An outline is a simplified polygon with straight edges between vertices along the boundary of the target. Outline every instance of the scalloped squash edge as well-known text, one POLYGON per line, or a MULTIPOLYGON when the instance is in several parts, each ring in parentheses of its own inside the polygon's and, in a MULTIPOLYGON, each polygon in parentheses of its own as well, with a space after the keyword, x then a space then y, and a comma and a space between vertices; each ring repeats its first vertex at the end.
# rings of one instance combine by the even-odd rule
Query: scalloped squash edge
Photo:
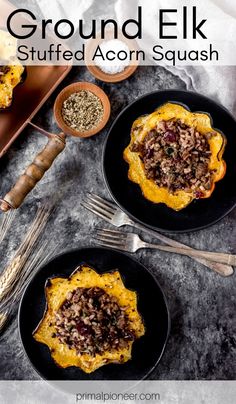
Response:
POLYGON ((215 135, 208 141, 212 155, 209 164, 209 169, 214 169, 212 188, 204 192, 203 198, 209 198, 212 194, 215 188, 215 183, 221 180, 226 175, 226 164, 223 159, 223 155, 227 142, 225 136, 219 131, 213 128, 210 116, 206 113, 192 113, 180 104, 168 102, 160 107, 152 114, 140 117, 134 122, 131 131, 131 141, 124 151, 123 156, 126 162, 129 164, 128 177, 131 181, 139 185, 145 198, 154 203, 163 203, 172 209, 178 211, 188 206, 195 198, 194 192, 188 192, 181 190, 174 193, 170 193, 167 188, 160 187, 152 180, 146 178, 144 168, 138 152, 131 152, 131 146, 136 142, 142 142, 149 131, 156 127, 157 123, 161 121, 167 121, 171 119, 181 119, 187 125, 196 128, 203 136, 212 131, 215 135))
POLYGON ((13 94, 14 90, 18 85, 24 81, 24 79, 25 67, 21 65, 18 61, 14 61, 15 65, 9 65, 9 71, 5 74, 1 76, 0 77, 0 110, 4 110, 10 107, 12 103, 13 99, 13 94))
POLYGON ((48 346, 52 357, 57 365, 63 368, 74 366, 78 367, 86 373, 90 373, 104 365, 111 363, 124 363, 131 359, 133 341, 128 342, 128 347, 113 351, 104 352, 103 354, 97 354, 93 357, 88 354, 83 354, 78 356, 75 349, 71 349, 56 338, 52 338, 52 335, 55 331, 55 314, 66 299, 68 293, 79 287, 87 288, 96 287, 100 287, 111 296, 115 297, 119 305, 126 308, 125 312, 129 319, 131 327, 134 332, 137 339, 144 335, 145 331, 144 325, 141 317, 137 309, 137 293, 126 288, 123 282, 119 271, 109 272, 99 274, 93 269, 86 265, 82 265, 75 270, 69 278, 52 278, 48 280, 45 286, 45 294, 47 303, 45 312, 43 317, 33 334, 35 340, 48 346))

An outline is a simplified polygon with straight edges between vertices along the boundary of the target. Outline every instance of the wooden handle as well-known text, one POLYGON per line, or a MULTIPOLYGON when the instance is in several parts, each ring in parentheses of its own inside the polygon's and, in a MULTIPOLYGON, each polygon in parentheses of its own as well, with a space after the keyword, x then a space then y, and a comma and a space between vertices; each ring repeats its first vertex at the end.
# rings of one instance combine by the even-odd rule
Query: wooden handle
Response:
POLYGON ((0 209, 5 212, 11 209, 17 209, 23 202, 25 198, 28 194, 42 178, 45 173, 51 166, 53 162, 60 153, 64 150, 65 146, 65 137, 64 133, 59 135, 52 135, 49 139, 47 144, 44 148, 35 158, 32 164, 29 165, 24 174, 20 176, 15 185, 6 195, 2 201, 0 209))

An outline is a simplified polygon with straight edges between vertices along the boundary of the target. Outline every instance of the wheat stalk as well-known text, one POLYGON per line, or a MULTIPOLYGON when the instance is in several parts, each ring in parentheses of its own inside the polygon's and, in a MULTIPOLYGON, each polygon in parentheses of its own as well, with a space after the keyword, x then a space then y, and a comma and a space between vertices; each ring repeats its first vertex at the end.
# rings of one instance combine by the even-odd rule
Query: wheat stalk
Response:
POLYGON ((54 208, 54 205, 47 205, 38 209, 36 216, 27 233, 23 241, 17 251, 9 266, 5 269, 0 277, 0 332, 3 330, 10 316, 14 310, 15 305, 19 300, 26 286, 30 282, 37 270, 47 262, 53 255, 58 246, 52 249, 47 241, 41 240, 39 244, 38 241, 43 231, 54 208))
POLYGON ((15 257, 10 264, 3 272, 3 273, 0 278, 0 300, 3 300, 10 291, 11 287, 13 286, 17 279, 17 277, 22 268, 23 264, 22 256, 18 255, 19 256, 15 256, 15 257))
POLYGON ((8 312, 1 312, 0 315, 0 333, 1 331, 5 326, 7 322, 9 317, 8 316, 8 312))
POLYGON ((54 207, 52 206, 43 206, 38 209, 36 216, 25 238, 16 253, 14 257, 9 266, 5 269, 0 277, 0 302, 4 301, 4 300, 13 290, 19 280, 19 276, 29 257, 32 253, 35 245, 43 231, 46 225, 50 215, 54 207))
POLYGON ((40 243, 40 246, 37 246, 37 250, 35 254, 31 254, 23 269, 21 273, 16 287, 14 288, 13 293, 8 295, 4 302, 0 302, 0 334, 5 328, 6 324, 13 313, 17 303, 18 303, 26 287, 30 282, 39 268, 45 265, 55 253, 58 246, 58 244, 53 250, 50 246, 47 241, 45 241, 40 243))
POLYGON ((0 243, 2 242, 6 235, 15 217, 16 212, 15 210, 11 210, 6 213, 5 212, 1 221, 0 228, 0 243))

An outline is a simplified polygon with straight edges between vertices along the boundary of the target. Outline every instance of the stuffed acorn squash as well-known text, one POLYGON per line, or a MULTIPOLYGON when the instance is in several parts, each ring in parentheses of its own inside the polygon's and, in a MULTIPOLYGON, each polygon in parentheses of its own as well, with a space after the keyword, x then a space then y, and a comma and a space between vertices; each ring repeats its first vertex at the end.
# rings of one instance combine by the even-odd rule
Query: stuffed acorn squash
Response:
POLYGON ((13 97, 13 92, 16 86, 21 83, 24 79, 24 75, 25 69, 19 61, 16 56, 17 52, 17 43, 16 39, 11 36, 7 31, 0 30, 0 110, 8 108, 11 105, 13 97))
POLYGON ((168 103, 159 108, 152 114, 138 118, 132 126, 130 143, 124 151, 124 158, 129 165, 128 178, 139 185, 145 198, 155 203, 163 203, 174 210, 179 211, 191 203, 194 199, 209 198, 214 190, 216 182, 222 179, 226 172, 226 164, 223 158, 226 142, 225 136, 213 128, 209 115, 204 113, 192 113, 180 104, 168 103))
POLYGON ((58 366, 65 368, 75 366, 80 368, 87 373, 91 373, 103 365, 111 363, 124 363, 130 359, 133 341, 145 334, 144 326, 141 318, 137 310, 137 298, 136 293, 125 288, 120 275, 118 271, 106 273, 100 275, 94 270, 87 266, 80 266, 68 279, 60 278, 53 278, 48 281, 45 288, 47 306, 44 316, 33 335, 36 341, 46 344, 50 349, 52 357, 58 366))
POLYGON ((5 66, 0 66, 0 109, 5 109, 11 106, 13 97, 13 92, 16 86, 22 82, 23 80, 23 74, 25 70, 25 68, 20 64, 16 64, 17 62, 15 61, 15 65, 5 66))

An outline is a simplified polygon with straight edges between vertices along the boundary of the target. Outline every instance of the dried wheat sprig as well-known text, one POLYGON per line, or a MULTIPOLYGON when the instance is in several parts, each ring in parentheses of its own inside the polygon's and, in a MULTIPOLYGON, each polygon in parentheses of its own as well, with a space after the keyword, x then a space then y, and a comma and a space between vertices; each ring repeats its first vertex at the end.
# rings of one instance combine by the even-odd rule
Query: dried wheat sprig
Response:
POLYGON ((13 288, 12 293, 8 294, 1 302, 0 300, 0 312, 6 311, 10 304, 14 303, 20 293, 22 288, 26 283, 31 274, 30 275, 31 270, 34 270, 44 263, 44 255, 46 259, 50 255, 50 251, 48 252, 47 252, 49 247, 47 241, 43 242, 41 246, 37 245, 37 246, 32 252, 21 271, 20 271, 17 283, 17 287, 13 288))
POLYGON ((49 217, 51 214, 54 207, 52 206, 43 206, 38 209, 35 219, 31 225, 29 230, 24 240, 18 250, 18 254, 22 255, 27 254, 30 250, 33 244, 34 244, 46 225, 49 217))
POLYGON ((11 210, 6 213, 4 213, 1 220, 0 229, 0 243, 3 241, 15 217, 16 213, 16 211, 15 210, 11 210))
POLYGON ((32 257, 27 263, 25 267, 25 272, 19 281, 19 285, 13 297, 13 303, 14 303, 18 300, 27 284, 29 283, 36 273, 40 267, 44 266, 53 256, 58 248, 58 244, 56 247, 52 248, 46 242, 42 244, 42 245, 34 257, 32 255, 32 257))
POLYGON ((14 258, 10 264, 3 272, 3 273, 0 278, 0 301, 4 299, 10 291, 14 284, 17 280, 17 277, 22 268, 24 263, 22 257, 19 255, 14 257, 14 258))
POLYGON ((7 296, 13 289, 18 281, 20 273, 26 262, 33 250, 35 244, 39 238, 46 225, 50 215, 53 209, 53 206, 43 206, 38 209, 36 216, 25 238, 16 253, 12 261, 9 266, 5 269, 0 277, 0 301, 3 301, 7 296))
POLYGON ((0 303, 0 334, 5 328, 6 324, 8 320, 14 311, 14 310, 22 295, 24 290, 28 284, 32 279, 40 267, 44 266, 46 262, 50 260, 56 251, 58 247, 58 245, 52 249, 47 242, 42 242, 40 247, 37 247, 38 250, 35 255, 31 254, 24 268, 24 272, 22 272, 18 283, 12 295, 7 297, 7 298, 4 302, 0 303))
POLYGON ((0 333, 2 329, 5 328, 7 322, 9 318, 8 312, 7 311, 5 312, 0 312, 0 333))

